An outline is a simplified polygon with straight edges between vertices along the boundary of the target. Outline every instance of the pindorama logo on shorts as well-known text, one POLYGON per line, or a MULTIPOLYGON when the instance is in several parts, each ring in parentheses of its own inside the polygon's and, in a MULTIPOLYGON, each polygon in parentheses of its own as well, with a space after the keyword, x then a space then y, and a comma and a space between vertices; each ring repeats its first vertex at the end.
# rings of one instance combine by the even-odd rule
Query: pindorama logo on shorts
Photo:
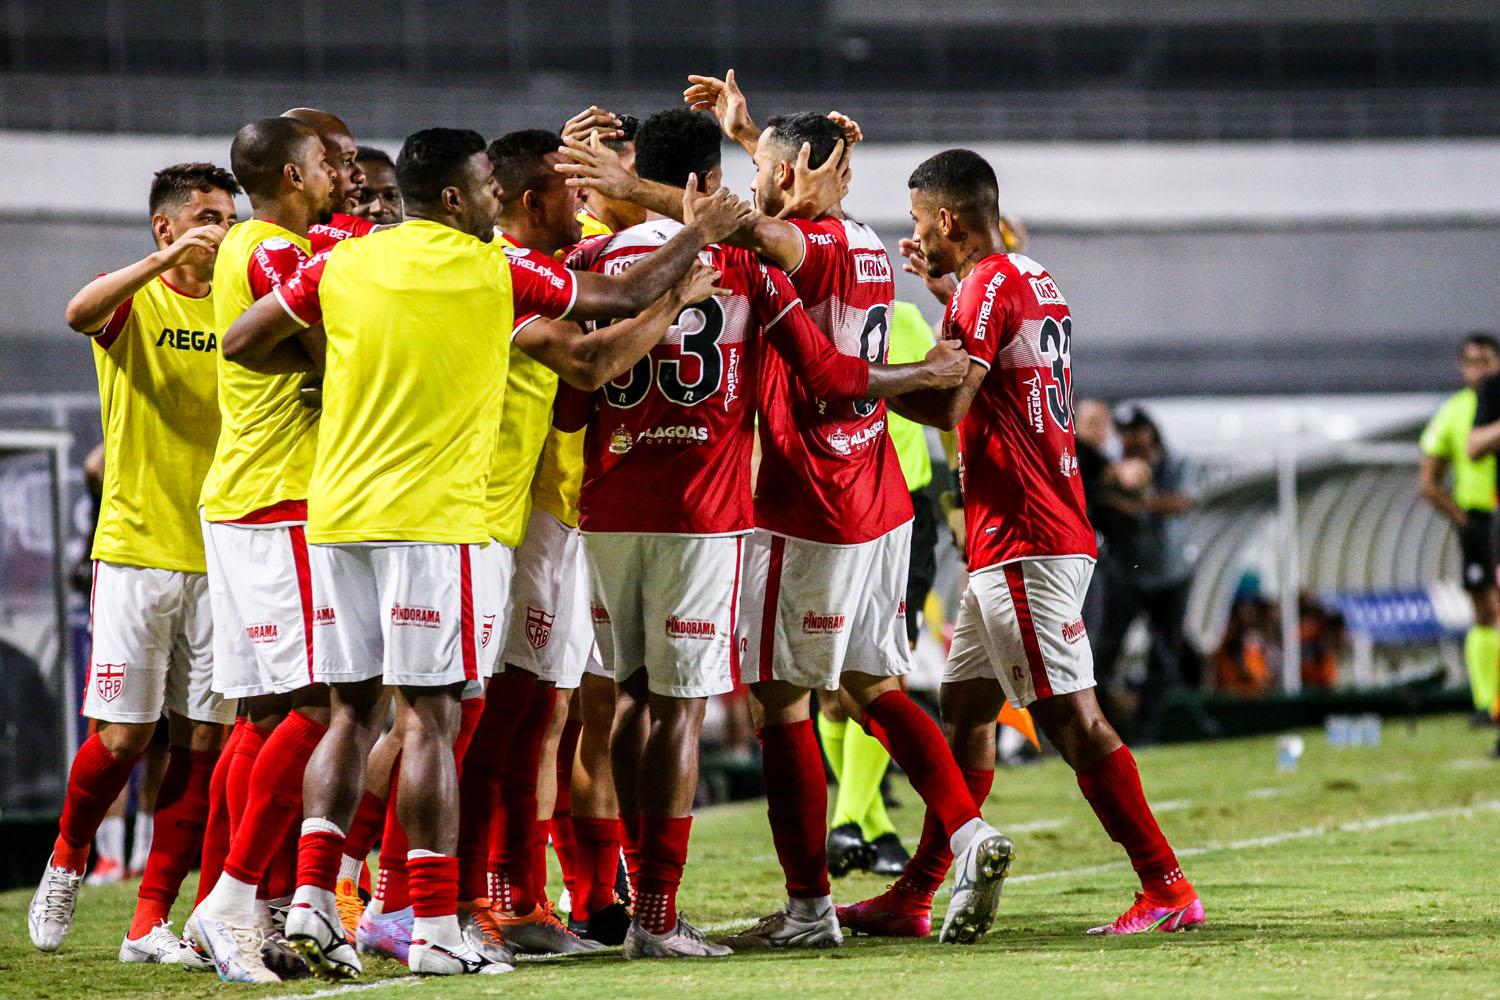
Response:
POLYGON ((602 605, 597 603, 591 603, 590 608, 592 621, 596 624, 610 624, 611 620, 606 608, 602 605))
POLYGON ((807 611, 802 620, 802 631, 806 634, 838 634, 843 632, 846 622, 846 615, 837 613, 819 613, 807 611))
POLYGON ((411 626, 436 629, 441 627, 442 620, 440 611, 432 608, 424 607, 404 606, 398 603, 392 605, 390 616, 392 626, 411 626))
POLYGON ((323 606, 313 608, 313 613, 312 622, 313 626, 332 625, 336 623, 336 615, 334 609, 330 606, 323 606))
POLYGON ((278 627, 275 623, 267 622, 248 624, 246 630, 247 636, 253 644, 271 644, 276 642, 278 638, 278 627))
POLYGON ((548 614, 542 610, 527 605, 526 613, 525 633, 529 643, 534 649, 540 650, 548 644, 556 614, 548 614))
POLYGON ((1063 640, 1071 645, 1075 643, 1086 636, 1086 627, 1082 617, 1063 624, 1061 632, 1063 640))
POLYGON ((708 640, 715 639, 717 632, 716 623, 705 620, 682 618, 672 614, 665 621, 665 634, 670 638, 682 638, 708 640))
POLYGON ((127 669, 127 663, 99 663, 94 665, 95 677, 95 684, 99 697, 106 702, 112 702, 122 693, 127 669))

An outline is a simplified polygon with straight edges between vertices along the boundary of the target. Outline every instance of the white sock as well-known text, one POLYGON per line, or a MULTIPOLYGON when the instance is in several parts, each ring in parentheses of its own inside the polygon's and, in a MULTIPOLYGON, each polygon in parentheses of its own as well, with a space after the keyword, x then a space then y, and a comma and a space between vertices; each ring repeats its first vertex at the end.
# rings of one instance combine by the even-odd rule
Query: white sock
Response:
POLYGON ((965 824, 950 837, 950 848, 955 858, 962 854, 970 845, 974 837, 989 826, 980 818, 975 818, 965 824))
POLYGON ((124 866, 125 837, 125 823, 123 817, 109 816, 102 821, 96 832, 95 839, 95 848, 100 862, 109 860, 124 866))
POLYGON ((336 913, 336 898, 333 892, 311 884, 298 885, 292 899, 292 905, 307 904, 325 913, 336 913))
POLYGON ((787 911, 791 916, 805 920, 815 920, 826 916, 833 910, 832 894, 809 899, 802 899, 788 898, 787 911))
POLYGON ((129 868, 133 870, 144 870, 151 849, 154 832, 154 814, 139 812, 135 815, 134 828, 134 835, 129 868))
POLYGON ((257 901, 256 896, 257 884, 244 882, 225 873, 221 873, 212 890, 204 900, 202 905, 212 913, 248 916, 256 912, 257 901))
POLYGON ((439 945, 451 950, 463 949, 464 945, 456 914, 433 918, 413 918, 412 942, 420 940, 439 945))
POLYGON ((346 855, 342 855, 339 873, 339 880, 349 879, 357 884, 363 871, 363 860, 346 855))

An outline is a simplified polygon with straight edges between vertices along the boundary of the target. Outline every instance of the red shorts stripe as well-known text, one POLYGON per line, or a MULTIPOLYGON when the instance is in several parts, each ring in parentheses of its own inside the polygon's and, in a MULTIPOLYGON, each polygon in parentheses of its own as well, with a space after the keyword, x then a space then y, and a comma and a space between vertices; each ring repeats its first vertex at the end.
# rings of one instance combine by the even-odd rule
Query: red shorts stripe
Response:
POLYGON ((458 545, 460 560, 460 612, 461 640, 465 678, 472 681, 478 679, 477 652, 475 641, 475 625, 472 594, 472 578, 470 549, 467 544, 458 545))
POLYGON ((1053 695, 1037 639, 1025 587, 1024 572, 1020 564, 1008 564, 1003 567, 1030 671, 1034 692, 1037 698, 1047 698, 1053 695))
POLYGON ((760 681, 767 682, 773 680, 773 657, 779 593, 784 557, 786 538, 777 535, 772 536, 761 626, 758 676, 760 681))
POLYGON ((296 525, 288 528, 301 603, 304 632, 304 639, 309 683, 313 682, 313 600, 308 545, 303 525, 296 525))
POLYGON ((741 687, 741 669, 739 651, 739 638, 737 626, 738 594, 739 594, 743 555, 743 537, 736 539, 737 548, 735 577, 730 608, 730 658, 731 680, 736 688, 741 687))

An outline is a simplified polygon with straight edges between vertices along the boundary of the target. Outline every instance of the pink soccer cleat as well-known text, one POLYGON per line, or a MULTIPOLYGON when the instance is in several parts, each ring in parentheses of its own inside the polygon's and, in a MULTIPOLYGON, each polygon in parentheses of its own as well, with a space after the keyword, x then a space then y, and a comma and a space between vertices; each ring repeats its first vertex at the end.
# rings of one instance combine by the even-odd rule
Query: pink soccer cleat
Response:
POLYGON ((928 937, 931 932, 931 902, 927 895, 905 891, 899 882, 880 895, 854 904, 835 906, 839 924, 844 930, 876 936, 897 937, 928 937))
POLYGON ((1200 899, 1195 896, 1189 904, 1180 907, 1164 906, 1148 901, 1143 893, 1137 892, 1132 906, 1112 923, 1090 928, 1087 934, 1132 934, 1156 931, 1167 932, 1195 929, 1205 924, 1205 911, 1200 899))

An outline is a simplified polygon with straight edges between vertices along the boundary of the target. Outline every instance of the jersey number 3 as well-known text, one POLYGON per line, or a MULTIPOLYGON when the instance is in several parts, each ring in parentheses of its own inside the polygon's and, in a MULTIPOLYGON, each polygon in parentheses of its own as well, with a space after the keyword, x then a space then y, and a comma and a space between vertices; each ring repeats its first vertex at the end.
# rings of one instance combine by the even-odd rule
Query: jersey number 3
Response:
MULTIPOLYGON (((720 386, 724 365, 718 341, 723 331, 725 318, 722 307, 715 297, 683 308, 674 321, 674 327, 682 332, 680 355, 696 359, 697 377, 688 383, 683 380, 683 361, 676 358, 663 358, 656 361, 655 384, 668 400, 683 406, 691 406, 713 395, 720 386)), ((648 355, 637 362, 622 382, 616 379, 603 388, 611 405, 618 408, 630 408, 641 402, 649 392, 652 382, 652 358, 648 355)))
POLYGON ((1045 320, 1041 328, 1039 348, 1042 355, 1050 360, 1052 380, 1046 387, 1046 396, 1051 416, 1061 429, 1067 430, 1072 426, 1073 406, 1071 387, 1071 317, 1066 316, 1059 320, 1050 317, 1045 320))

